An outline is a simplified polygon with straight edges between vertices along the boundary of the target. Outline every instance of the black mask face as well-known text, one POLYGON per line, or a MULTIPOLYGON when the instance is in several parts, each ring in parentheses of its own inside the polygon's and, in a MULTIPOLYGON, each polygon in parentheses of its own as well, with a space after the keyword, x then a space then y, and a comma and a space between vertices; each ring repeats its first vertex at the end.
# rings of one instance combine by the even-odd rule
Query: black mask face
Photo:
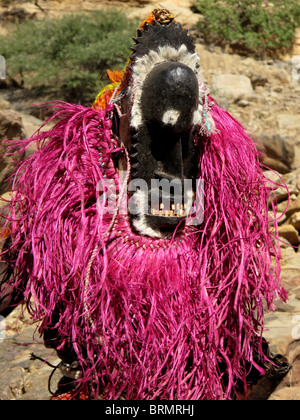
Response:
POLYGON ((194 141, 201 115, 201 99, 199 95, 199 81, 197 75, 197 55, 193 44, 186 31, 173 21, 167 25, 161 24, 148 25, 146 30, 140 31, 131 57, 131 78, 128 89, 123 93, 118 105, 122 112, 118 122, 118 135, 130 154, 131 166, 131 173, 129 209, 133 228, 139 233, 157 237, 169 237, 175 232, 180 233, 184 228, 195 199, 195 182, 197 175, 197 164, 198 158, 194 141))

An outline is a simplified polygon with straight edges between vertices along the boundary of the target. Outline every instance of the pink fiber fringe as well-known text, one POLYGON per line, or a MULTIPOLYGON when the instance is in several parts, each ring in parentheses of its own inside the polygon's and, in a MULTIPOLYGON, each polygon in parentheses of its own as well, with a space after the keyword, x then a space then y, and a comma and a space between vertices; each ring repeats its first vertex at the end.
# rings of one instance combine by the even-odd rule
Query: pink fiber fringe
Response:
POLYGON ((14 287, 23 289, 25 300, 34 320, 40 320, 40 334, 50 327, 53 314, 59 310, 59 318, 55 327, 58 331, 60 341, 59 350, 72 345, 83 370, 82 385, 91 384, 95 398, 116 399, 122 396, 126 399, 232 399, 238 379, 244 382, 246 363, 254 364, 253 353, 257 352, 262 358, 263 302, 271 309, 274 298, 287 296, 279 283, 280 265, 280 250, 273 240, 277 237, 276 220, 271 231, 268 210, 269 191, 259 165, 257 149, 239 123, 216 104, 211 111, 218 131, 210 138, 198 138, 200 152, 199 177, 204 180, 205 202, 205 219, 200 227, 186 227, 184 234, 169 241, 140 236, 132 232, 126 216, 118 214, 113 228, 107 233, 113 215, 97 212, 97 182, 105 176, 119 185, 118 176, 112 158, 117 153, 123 153, 111 133, 110 107, 103 111, 60 102, 53 104, 55 127, 19 143, 21 153, 33 142, 37 142, 38 150, 18 167, 13 182, 14 195, 9 207, 9 216, 4 227, 11 230, 11 251, 17 251, 15 262, 9 262, 15 266, 14 287), (99 163, 99 150, 103 159, 99 163))

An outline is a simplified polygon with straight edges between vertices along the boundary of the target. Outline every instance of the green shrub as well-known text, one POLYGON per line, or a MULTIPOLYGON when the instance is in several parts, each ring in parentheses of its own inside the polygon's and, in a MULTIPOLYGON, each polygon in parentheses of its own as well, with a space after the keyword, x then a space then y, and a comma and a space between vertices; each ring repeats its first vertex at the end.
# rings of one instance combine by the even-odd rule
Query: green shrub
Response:
POLYGON ((196 0, 194 4, 194 10, 203 15, 203 19, 199 22, 198 27, 206 42, 221 45, 229 45, 261 57, 268 56, 287 51, 291 46, 296 27, 300 25, 300 5, 298 0, 271 0, 271 2, 265 2, 257 0, 225 0, 221 1, 211 0, 196 0))
POLYGON ((130 47, 133 43, 132 38, 136 33, 136 23, 127 19, 125 15, 114 10, 112 11, 96 11, 91 13, 78 15, 70 15, 57 19, 48 19, 41 21, 27 21, 16 25, 15 30, 6 37, 0 37, 0 54, 6 58, 7 75, 23 81, 24 87, 43 91, 50 97, 88 104, 92 101, 99 90, 106 84, 105 77, 106 69, 122 69, 131 53, 130 47))

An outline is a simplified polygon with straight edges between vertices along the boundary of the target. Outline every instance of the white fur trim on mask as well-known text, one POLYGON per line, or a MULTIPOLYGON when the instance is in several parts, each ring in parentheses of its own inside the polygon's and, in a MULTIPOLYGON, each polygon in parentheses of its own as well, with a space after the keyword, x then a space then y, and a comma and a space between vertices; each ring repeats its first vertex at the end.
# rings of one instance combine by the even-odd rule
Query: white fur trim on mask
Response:
POLYGON ((137 210, 136 212, 138 217, 133 219, 133 225, 137 232, 143 235, 153 237, 162 238, 162 234, 159 231, 155 230, 148 225, 146 220, 145 213, 147 213, 148 205, 148 200, 147 193, 141 190, 137 190, 133 195, 131 199, 133 199, 136 204, 137 210))

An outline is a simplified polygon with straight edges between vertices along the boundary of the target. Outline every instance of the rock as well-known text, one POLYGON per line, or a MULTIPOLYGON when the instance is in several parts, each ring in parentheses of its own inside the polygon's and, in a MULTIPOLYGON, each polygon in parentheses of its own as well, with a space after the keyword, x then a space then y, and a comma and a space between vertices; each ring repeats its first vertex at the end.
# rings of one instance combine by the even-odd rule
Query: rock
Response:
POLYGON ((282 211, 283 213, 286 209, 286 213, 285 213, 287 217, 291 216, 292 214, 300 211, 300 195, 298 195, 295 200, 290 200, 289 205, 288 202, 286 201, 281 202, 278 206, 278 211, 282 211), (287 203, 288 204, 288 208, 285 207, 287 207, 287 203))
POLYGON ((300 386, 294 387, 288 386, 283 388, 282 388, 277 391, 277 390, 270 396, 269 400, 300 400, 300 386))
POLYGON ((281 185, 282 183, 281 178, 282 174, 276 172, 276 171, 271 170, 267 170, 263 172, 266 178, 267 178, 272 182, 268 183, 269 188, 276 188, 276 185, 274 184, 278 184, 281 185))
POLYGON ((2 13, 1 17, 0 15, 0 20, 3 20, 7 22, 19 22, 19 23, 27 19, 34 19, 36 15, 37 14, 31 14, 27 12, 28 11, 23 8, 13 8, 11 9, 6 11, 2 13))
MULTIPOLYGON (((24 138, 24 133, 22 123, 21 115, 15 111, 9 110, 2 110, 0 113, 0 195, 4 192, 8 185, 7 179, 13 171, 15 167, 14 159, 19 159, 23 157, 23 155, 17 157, 7 156, 2 156, 7 152, 6 147, 3 143, 4 138, 10 140, 24 138)), ((18 150, 16 148, 10 151, 13 152, 18 150)))
POLYGON ((293 42, 292 53, 295 56, 300 55, 300 28, 296 28, 295 33, 295 37, 293 42))
MULTIPOLYGON (((197 13, 193 13, 191 9, 192 1, 188 0, 177 0, 165 1, 161 3, 157 2, 157 0, 141 0, 133 1, 129 0, 127 3, 130 7, 126 8, 127 15, 131 18, 138 18, 139 20, 143 17, 148 16, 154 9, 159 7, 164 8, 168 10, 173 12, 175 16, 185 28, 192 28, 196 26, 198 22, 201 17, 201 15, 197 13)), ((125 0, 121 1, 115 2, 117 6, 119 3, 123 3, 125 0)))
POLYGON ((259 146, 260 150, 264 152, 264 156, 262 158, 263 163, 267 166, 281 173, 285 173, 290 172, 294 161, 295 155, 295 148, 291 141, 286 137, 285 138, 278 134, 261 133, 256 136, 260 139, 260 144, 259 146))
MULTIPOLYGON (((48 380, 53 369, 39 360, 31 360, 31 353, 33 353, 41 358, 50 362, 56 366, 59 362, 56 353, 51 349, 44 348, 43 340, 38 335, 36 331, 36 325, 29 325, 30 318, 27 313, 23 313, 21 306, 17 306, 4 320, 5 326, 5 332, 0 339, 1 352, 0 353, 0 400, 48 400, 51 396, 48 390, 48 380)), ((52 382, 52 391, 56 390, 58 380, 62 377, 58 369, 54 375, 52 382)))
POLYGON ((280 212, 277 212, 276 215, 278 225, 280 225, 284 223, 287 219, 285 214, 280 212))
POLYGON ((300 400, 300 339, 300 330, 299 326, 300 316, 299 314, 294 316, 291 320, 292 326, 292 336, 294 336, 294 340, 290 342, 287 349, 286 356, 289 362, 293 366, 289 372, 286 376, 281 383, 269 398, 271 400, 300 400))
POLYGON ((10 77, 7 73, 5 79, 0 79, 0 89, 9 89, 20 88, 21 86, 19 81, 17 80, 18 76, 15 77, 17 78, 10 77))
MULTIPOLYGON (((17 343, 14 339, 6 339, 5 346, 0 358, 1 371, 0 378, 0 400, 49 400, 51 396, 48 390, 48 380, 53 369, 39 360, 31 361, 31 353, 48 360, 57 364, 57 357, 53 356, 53 351, 51 352, 39 344, 34 344, 32 340, 17 343)), ((57 390, 57 378, 54 377, 52 381, 53 391, 57 390)))
POLYGON ((292 332, 293 325, 292 324, 292 320, 294 315, 288 312, 282 312, 277 311, 273 312, 270 312, 265 315, 265 326, 264 337, 270 344, 270 349, 272 353, 279 353, 284 355, 287 354, 289 344, 293 341, 292 332))
POLYGON ((217 92, 215 96, 222 96, 224 95, 237 101, 240 99, 245 99, 252 96, 254 92, 253 89, 250 78, 246 76, 242 75, 232 74, 221 74, 213 77, 212 82, 212 88, 217 92))
POLYGON ((10 103, 7 101, 3 99, 0 99, 0 110, 6 110, 10 108, 10 103))
POLYGON ((249 75, 253 89, 254 89, 258 86, 264 86, 267 84, 268 80, 269 79, 263 76, 259 73, 258 72, 254 72, 252 71, 249 75))
POLYGON ((289 204, 287 200, 284 200, 284 201, 278 204, 277 211, 281 213, 284 213, 286 216, 286 212, 289 204))
POLYGON ((300 180, 300 168, 289 173, 284 174, 282 177, 284 181, 288 184, 292 184, 299 192, 300 190, 300 183, 299 186, 297 185, 300 180))
POLYGON ((275 86, 277 87, 273 88, 273 91, 277 93, 281 93, 283 91, 283 87, 281 86, 275 86))
POLYGON ((246 107, 250 105, 248 104, 250 104, 248 100, 244 99, 240 99, 239 101, 238 99, 237 105, 241 107, 246 107))
POLYGON ((296 212, 294 213, 293 213, 289 220, 289 223, 293 226, 294 226, 295 229, 300 230, 300 212, 296 212))
POLYGON ((299 115, 295 114, 286 113, 282 113, 277 116, 277 120, 279 129, 282 129, 290 131, 295 131, 300 132, 300 120, 299 115))
POLYGON ((285 224, 278 227, 278 231, 279 235, 288 240, 292 245, 297 246, 299 245, 300 241, 299 235, 298 232, 293 225, 287 224, 285 224))
MULTIPOLYGON (((33 116, 28 114, 23 113, 21 114, 22 120, 22 122, 24 130, 25 138, 29 138, 42 126, 43 122, 43 121, 33 116)), ((50 128, 47 124, 47 129, 51 129, 50 128)))
POLYGON ((260 158, 262 164, 269 168, 273 169, 282 173, 285 173, 290 171, 290 168, 285 164, 281 161, 277 159, 271 158, 266 155, 262 155, 260 158))
MULTIPOLYGON (((289 296, 295 288, 299 287, 299 283, 300 261, 300 253, 295 251, 292 246, 281 250, 282 254, 281 269, 282 269, 281 274, 281 280, 288 293, 289 296)), ((300 313, 299 302, 298 302, 297 308, 300 313)))
POLYGON ((15 111, 9 110, 0 110, 0 140, 7 139, 17 139, 24 138, 24 134, 23 129, 21 115, 15 111))
MULTIPOLYGON (((291 173, 289 173, 282 175, 274 171, 264 171, 264 174, 268 180, 266 184, 270 191, 270 205, 271 201, 275 204, 280 203, 285 200, 287 201, 288 195, 290 198, 290 200, 296 199, 299 193, 299 190, 296 185, 296 176, 291 177, 291 173)), ((283 209, 281 208, 280 212, 282 213, 283 209)))
POLYGON ((287 199, 289 194, 291 198, 293 194, 296 198, 298 191, 293 185, 288 185, 286 186, 281 186, 273 190, 273 191, 271 194, 272 199, 274 202, 275 203, 279 203, 287 199))
POLYGON ((278 241, 276 241, 277 246, 279 242, 279 244, 280 248, 284 248, 284 249, 292 246, 287 240, 287 239, 280 236, 279 235, 278 241))
POLYGON ((300 191, 300 174, 298 174, 297 173, 296 178, 295 184, 298 190, 300 191))
POLYGON ((273 73, 275 78, 279 80, 281 83, 285 84, 289 83, 292 77, 291 73, 290 75, 286 70, 283 69, 279 69, 281 70, 278 70, 273 73))

